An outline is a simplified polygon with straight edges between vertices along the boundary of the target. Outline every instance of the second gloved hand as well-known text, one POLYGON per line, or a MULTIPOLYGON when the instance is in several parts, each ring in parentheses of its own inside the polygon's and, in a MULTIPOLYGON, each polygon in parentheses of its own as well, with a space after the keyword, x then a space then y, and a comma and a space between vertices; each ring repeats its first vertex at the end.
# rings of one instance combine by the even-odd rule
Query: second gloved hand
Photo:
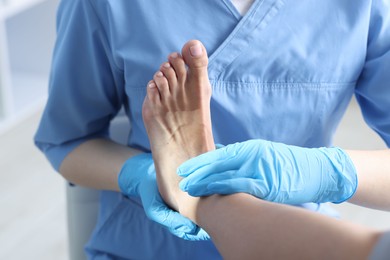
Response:
POLYGON ((126 161, 120 172, 118 179, 118 183, 123 195, 140 197, 146 214, 150 219, 168 228, 171 233, 181 238, 194 241, 201 240, 209 240, 209 235, 190 220, 179 213, 169 208, 163 200, 158 190, 153 159, 151 154, 145 153, 132 157, 126 161))
POLYGON ((178 169, 178 174, 186 179, 181 181, 180 186, 183 191, 187 191, 191 196, 207 196, 213 194, 229 194, 241 192, 248 193, 265 200, 288 204, 298 204, 310 202, 331 202, 340 203, 350 198, 357 189, 357 176, 355 168, 348 155, 341 148, 305 148, 261 140, 251 140, 245 142, 232 144, 211 152, 205 153, 182 164, 178 169))

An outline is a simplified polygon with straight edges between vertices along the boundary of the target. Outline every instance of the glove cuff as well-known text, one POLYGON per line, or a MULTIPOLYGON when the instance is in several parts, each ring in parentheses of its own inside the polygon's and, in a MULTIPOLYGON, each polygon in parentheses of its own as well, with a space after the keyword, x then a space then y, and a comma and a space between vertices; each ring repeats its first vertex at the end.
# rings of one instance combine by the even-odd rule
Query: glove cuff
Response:
POLYGON ((326 155, 329 161, 331 166, 327 172, 323 172, 322 181, 322 191, 319 196, 317 202, 332 202, 338 204, 346 201, 350 199, 356 192, 358 183, 358 179, 355 167, 352 161, 347 153, 343 149, 336 147, 331 148, 322 148, 326 155))
POLYGON ((338 204, 347 201, 351 198, 353 197, 356 192, 358 185, 358 178, 356 169, 351 159, 347 153, 342 149, 340 148, 335 148, 338 149, 340 153, 342 153, 344 160, 344 166, 343 171, 339 172, 339 182, 340 192, 341 192, 338 200, 333 201, 333 203, 338 204))

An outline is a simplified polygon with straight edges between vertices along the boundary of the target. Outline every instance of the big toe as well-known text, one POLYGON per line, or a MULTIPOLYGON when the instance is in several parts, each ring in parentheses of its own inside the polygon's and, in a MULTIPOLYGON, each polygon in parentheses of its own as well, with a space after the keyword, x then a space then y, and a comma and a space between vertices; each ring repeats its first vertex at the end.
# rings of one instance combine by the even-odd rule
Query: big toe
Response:
POLYGON ((207 72, 208 60, 206 48, 204 46, 200 41, 196 40, 191 40, 184 45, 182 49, 182 55, 184 60, 188 67, 189 71, 196 73, 202 73, 207 72))

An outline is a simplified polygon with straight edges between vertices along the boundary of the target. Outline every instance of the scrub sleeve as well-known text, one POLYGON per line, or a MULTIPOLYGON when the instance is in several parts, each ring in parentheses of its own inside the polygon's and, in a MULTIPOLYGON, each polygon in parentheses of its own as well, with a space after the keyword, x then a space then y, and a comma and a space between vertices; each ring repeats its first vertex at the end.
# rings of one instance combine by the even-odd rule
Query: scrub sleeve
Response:
POLYGON ((36 145, 43 151, 54 168, 58 171, 63 159, 76 147, 87 140, 99 137, 104 138, 108 137, 108 129, 110 120, 117 114, 123 103, 124 94, 124 85, 122 72, 115 67, 110 46, 104 31, 90 5, 90 1, 82 1, 69 0, 60 2, 57 24, 57 41, 55 47, 49 84, 49 96, 35 139, 36 145))
POLYGON ((390 65, 390 6, 389 1, 372 1, 371 19, 367 44, 367 50, 366 61, 355 90, 355 94, 362 111, 363 116, 367 124, 380 135, 390 149, 390 75, 389 71, 390 65))

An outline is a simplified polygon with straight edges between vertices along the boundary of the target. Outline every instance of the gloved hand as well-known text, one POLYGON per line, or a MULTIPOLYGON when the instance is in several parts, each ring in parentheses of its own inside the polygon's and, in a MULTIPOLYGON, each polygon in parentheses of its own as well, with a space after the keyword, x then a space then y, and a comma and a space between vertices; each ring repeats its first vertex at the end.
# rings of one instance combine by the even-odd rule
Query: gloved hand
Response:
POLYGON ((332 202, 339 203, 349 199, 357 189, 357 176, 355 168, 348 155, 341 148, 305 148, 261 140, 251 140, 245 142, 232 144, 211 152, 206 153, 185 162, 178 168, 178 173, 181 177, 185 177, 180 184, 180 188, 193 196, 207 196, 213 194, 229 194, 241 192, 248 193, 265 200, 288 204, 298 204, 310 202, 332 202))
POLYGON ((145 153, 129 158, 125 163, 120 172, 118 179, 118 183, 122 193, 128 196, 135 196, 140 197, 146 214, 150 219, 164 226, 169 229, 171 233, 181 238, 194 241, 210 239, 209 235, 190 220, 179 213, 170 209, 165 203, 159 193, 156 180, 156 176, 153 159, 151 153, 145 153))

